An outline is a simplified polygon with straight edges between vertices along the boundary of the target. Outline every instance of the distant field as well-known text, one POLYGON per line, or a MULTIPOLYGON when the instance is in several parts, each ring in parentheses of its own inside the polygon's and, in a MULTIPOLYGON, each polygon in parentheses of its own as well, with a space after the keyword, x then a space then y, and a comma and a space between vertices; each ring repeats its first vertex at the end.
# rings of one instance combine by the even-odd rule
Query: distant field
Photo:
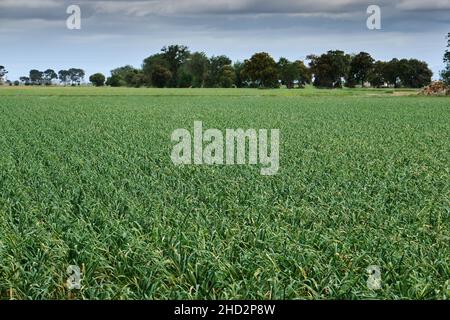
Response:
POLYGON ((0 88, 0 299, 285 299, 382 299, 447 299, 449 282, 450 172, 450 99, 395 95, 416 95, 416 91, 396 91, 389 89, 317 90, 183 89, 27 88, 0 88), (192 129, 195 120, 201 120, 206 128, 279 128, 281 132, 281 166, 278 176, 262 177, 255 166, 176 167, 170 162, 171 132, 178 128, 192 129), (68 265, 82 265, 82 289, 69 294, 65 284, 68 265), (380 265, 382 274, 382 290, 370 291, 366 285, 368 265, 380 265))
POLYGON ((168 95, 185 96, 360 96, 406 94, 413 95, 417 95, 418 90, 412 89, 374 89, 368 88, 350 89, 346 88, 341 90, 317 89, 311 86, 309 86, 304 89, 295 89, 291 90, 281 89, 266 90, 250 89, 210 89, 206 88, 196 89, 189 88, 183 89, 174 89, 166 88, 162 89, 152 88, 147 89, 139 88, 115 88, 105 87, 101 88, 91 87, 14 87, 6 87, 0 87, 0 96, 4 95, 13 96, 19 95, 44 96, 70 96, 74 95, 79 96, 110 96, 164 96, 168 95))

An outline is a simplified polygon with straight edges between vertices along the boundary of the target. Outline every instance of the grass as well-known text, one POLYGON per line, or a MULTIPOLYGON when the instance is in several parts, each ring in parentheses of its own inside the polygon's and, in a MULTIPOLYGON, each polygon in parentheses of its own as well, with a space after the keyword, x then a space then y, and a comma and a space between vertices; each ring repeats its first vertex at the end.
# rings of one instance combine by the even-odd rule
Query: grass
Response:
POLYGON ((35 87, 31 86, 27 87, 22 86, 20 87, 6 87, 0 88, 0 96, 84 96, 274 96, 279 97, 283 96, 287 97, 310 96, 346 96, 391 95, 395 93, 414 95, 418 94, 418 90, 410 89, 377 89, 367 88, 352 89, 346 88, 337 90, 317 89, 312 86, 308 86, 304 89, 296 89, 292 90, 280 89, 265 90, 249 89, 210 89, 206 88, 198 89, 191 88, 181 89, 171 89, 165 88, 161 89, 153 88, 149 89, 137 88, 116 88, 104 87, 100 88, 90 87, 35 87))
POLYGON ((46 88, 0 88, 0 299, 367 299, 448 299, 449 261, 449 162, 450 98, 398 97, 390 90, 241 90, 46 88), (249 166, 174 167, 170 160, 170 133, 177 128, 192 129, 194 120, 202 120, 205 128, 279 128, 281 132, 281 167, 277 176, 261 177, 258 168, 249 166), (65 287, 67 265, 80 265, 84 276, 82 290, 69 292, 65 287), (368 290, 366 268, 370 265, 380 265, 384 287, 378 291, 368 290))

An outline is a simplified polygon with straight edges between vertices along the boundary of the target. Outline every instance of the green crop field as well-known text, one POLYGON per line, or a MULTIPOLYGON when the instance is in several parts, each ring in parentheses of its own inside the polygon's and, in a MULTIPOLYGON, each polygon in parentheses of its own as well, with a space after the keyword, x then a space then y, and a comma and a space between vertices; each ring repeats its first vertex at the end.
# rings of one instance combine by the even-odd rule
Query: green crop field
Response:
POLYGON ((449 299, 449 294, 450 98, 415 97, 415 91, 373 90, 322 90, 182 89, 0 88, 0 299, 401 299, 449 299), (194 121, 202 121, 205 128, 249 128, 280 129, 280 170, 276 176, 261 176, 257 166, 174 166, 169 158, 172 149, 171 134, 177 128, 192 130, 194 121), (69 265, 80 265, 83 277, 81 290, 68 291, 66 270, 69 265), (368 265, 377 265, 381 269, 382 289, 373 291, 366 286, 368 265))

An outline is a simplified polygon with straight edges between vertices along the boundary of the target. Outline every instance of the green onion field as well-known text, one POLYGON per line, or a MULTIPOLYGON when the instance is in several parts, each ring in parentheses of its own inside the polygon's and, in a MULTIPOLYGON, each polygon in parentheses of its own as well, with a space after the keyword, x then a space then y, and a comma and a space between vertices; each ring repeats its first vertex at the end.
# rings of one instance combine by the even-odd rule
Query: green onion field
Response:
POLYGON ((303 90, 210 89, 0 88, 0 299, 445 299, 449 299, 450 155, 450 97, 419 97, 414 90, 374 89, 319 90, 309 87, 303 90), (180 128, 191 130, 195 121, 202 121, 205 128, 275 128, 280 129, 280 170, 276 176, 261 176, 257 166, 175 166, 171 161, 171 131, 180 128), (83 278, 81 291, 69 291, 66 287, 68 265, 80 266, 83 278), (376 291, 367 289, 367 268, 372 264, 381 268, 382 288, 376 291))

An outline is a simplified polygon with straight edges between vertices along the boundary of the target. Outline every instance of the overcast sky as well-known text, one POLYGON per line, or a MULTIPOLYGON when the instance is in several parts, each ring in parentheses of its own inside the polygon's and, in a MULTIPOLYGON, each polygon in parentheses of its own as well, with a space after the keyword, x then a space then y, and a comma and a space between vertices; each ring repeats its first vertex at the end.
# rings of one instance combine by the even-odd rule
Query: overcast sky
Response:
POLYGON ((5 65, 10 72, 8 78, 13 80, 25 75, 33 68, 44 70, 48 68, 58 70, 71 67, 84 68, 88 75, 97 72, 108 74, 111 69, 128 64, 140 67, 144 58, 159 51, 164 45, 181 44, 189 46, 192 51, 203 51, 210 55, 226 54, 234 60, 243 60, 260 51, 267 51, 277 59, 282 56, 292 59, 303 59, 310 53, 318 54, 333 49, 340 49, 352 54, 366 50, 377 59, 388 60, 394 57, 403 58, 416 58, 426 61, 436 75, 443 67, 442 58, 446 43, 445 36, 450 30, 450 0, 395 0, 391 1, 331 0, 148 0, 133 1, 113 0, 106 1, 83 0, 0 0, 0 65, 5 65), (366 10, 369 5, 380 5, 382 12, 382 30, 368 30, 366 26, 367 15, 366 10), (70 30, 66 29, 67 7, 73 4, 79 5, 82 12, 81 30, 70 30))

